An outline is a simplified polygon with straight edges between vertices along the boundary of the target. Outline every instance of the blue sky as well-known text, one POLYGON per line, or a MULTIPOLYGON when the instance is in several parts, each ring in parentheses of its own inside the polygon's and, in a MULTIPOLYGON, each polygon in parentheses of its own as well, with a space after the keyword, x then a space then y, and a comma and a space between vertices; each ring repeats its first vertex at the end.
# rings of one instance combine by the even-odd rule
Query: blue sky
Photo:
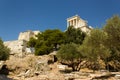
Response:
POLYGON ((0 37, 5 41, 11 40, 15 40, 17 39, 20 32, 23 32, 27 30, 38 30, 43 31, 47 29, 59 29, 63 31, 65 30, 67 25, 66 20, 69 17, 73 16, 77 14, 83 19, 88 21, 88 24, 92 26, 93 27, 102 27, 105 23, 106 20, 116 14, 120 15, 120 0, 0 0, 0 37))

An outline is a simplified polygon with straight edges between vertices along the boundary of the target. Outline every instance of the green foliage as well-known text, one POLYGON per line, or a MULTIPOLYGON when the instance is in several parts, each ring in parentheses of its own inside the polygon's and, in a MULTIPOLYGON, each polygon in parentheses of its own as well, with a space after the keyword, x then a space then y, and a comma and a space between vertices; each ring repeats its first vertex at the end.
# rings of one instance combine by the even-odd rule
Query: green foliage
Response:
POLYGON ((84 54, 88 60, 94 62, 98 64, 98 60, 99 58, 105 61, 106 61, 106 60, 110 55, 110 50, 104 46, 104 44, 106 41, 108 37, 106 33, 103 31, 99 29, 95 29, 91 31, 90 35, 86 37, 84 42, 83 43, 83 44, 80 48, 80 50, 83 54, 84 52, 84 54))
POLYGON ((73 71, 79 71, 80 69, 79 64, 83 61, 82 58, 83 60, 83 55, 79 52, 78 48, 79 46, 78 45, 74 43, 72 43, 68 44, 62 45, 60 49, 57 54, 57 57, 60 62, 64 62, 64 64, 66 64, 71 67, 72 67, 73 71))
POLYGON ((51 50, 51 48, 45 45, 41 45, 41 47, 40 45, 38 49, 36 46, 35 51, 35 55, 40 55, 49 54, 49 53, 51 50))
POLYGON ((31 38, 29 42, 28 41, 29 46, 33 46, 34 47, 35 45, 35 55, 40 55, 49 54, 51 51, 56 50, 60 47, 57 47, 64 42, 64 37, 65 39, 64 33, 57 29, 51 30, 47 29, 49 30, 46 30, 40 34, 39 33, 36 37, 38 38, 36 39, 31 38))
POLYGON ((57 29, 53 30, 47 30, 44 32, 43 33, 44 40, 47 41, 48 44, 46 45, 50 45, 54 46, 55 49, 57 49, 57 46, 61 44, 62 42, 63 44, 64 38, 64 33, 57 29))
POLYGON ((97 64, 99 67, 98 63, 99 61, 97 60, 101 59, 105 62, 106 66, 107 69, 108 65, 110 65, 112 64, 108 64, 112 62, 113 63, 115 63, 112 66, 116 68, 118 71, 119 66, 118 68, 118 64, 120 64, 119 61, 120 63, 120 42, 119 44, 120 40, 120 17, 118 16, 113 16, 112 18, 108 19, 106 24, 101 31, 101 29, 96 29, 92 30, 90 34, 86 37, 83 43, 83 45, 81 45, 79 49, 80 49, 81 53, 84 53, 84 55, 86 58, 87 59, 90 61, 97 63, 97 64), (117 66, 116 64, 117 61, 117 66))
POLYGON ((78 45, 77 45, 73 43, 69 43, 71 44, 62 45, 60 49, 61 50, 59 50, 57 55, 60 60, 66 60, 67 61, 77 59, 79 58, 79 53, 77 49, 78 45))
POLYGON ((118 16, 113 16, 112 18, 108 19, 103 29, 95 29, 91 30, 90 34, 88 35, 87 35, 79 29, 76 29, 73 27, 72 26, 68 27, 67 31, 64 33, 59 30, 55 29, 56 30, 47 30, 42 33, 43 34, 38 34, 37 37, 38 39, 35 40, 33 39, 30 40, 29 46, 35 46, 35 54, 37 55, 41 55, 50 53, 53 49, 57 50, 59 45, 63 44, 60 48, 57 54, 57 57, 59 61, 63 62, 69 66, 72 67, 73 71, 76 71, 80 69, 80 64, 84 59, 85 61, 87 60, 91 62, 97 64, 94 66, 100 66, 99 61, 97 60, 102 60, 105 62, 106 66, 111 64, 108 63, 114 63, 114 65, 112 65, 118 69, 116 70, 119 70, 120 58, 120 17, 118 16))
POLYGON ((7 60, 9 58, 9 54, 10 50, 6 47, 4 45, 2 40, 0 38, 0 60, 7 60))
POLYGON ((80 28, 75 29, 75 28, 71 26, 69 27, 68 28, 66 32, 65 31, 66 38, 65 43, 71 43, 72 42, 78 44, 82 44, 83 41, 86 35, 86 34, 79 29, 80 28))
POLYGON ((108 37, 108 42, 105 44, 109 47, 114 48, 119 48, 120 46, 120 42, 119 44, 120 38, 120 17, 118 16, 113 16, 113 17, 107 20, 106 24, 103 28, 104 30, 107 34, 109 38, 108 37))
POLYGON ((31 37, 29 42, 27 43, 28 47, 35 47, 36 43, 36 39, 32 37, 31 37))
POLYGON ((102 44, 106 41, 107 37, 107 35, 103 30, 97 29, 93 29, 92 31, 91 29, 90 35, 86 37, 86 41, 85 39, 84 44, 86 44, 90 46, 92 46, 96 48, 101 46, 101 44, 102 44))
MULTIPOLYGON (((105 45, 108 49, 109 47, 110 52, 111 50, 111 55, 108 60, 110 63, 111 61, 114 62, 114 68, 116 66, 117 69, 117 66, 115 65, 117 61, 117 65, 119 61, 120 63, 120 17, 116 15, 114 16, 107 20, 106 24, 103 28, 103 30, 107 33, 108 37, 108 39, 106 41, 105 45)), ((117 70, 119 70, 118 68, 117 70)))
POLYGON ((106 48, 104 45, 104 44, 106 41, 108 37, 106 33, 103 31, 99 29, 95 29, 93 30, 92 30, 89 36, 87 36, 84 42, 84 45, 86 45, 86 47, 90 47, 93 52, 94 53, 99 56, 102 55, 103 50, 107 49, 106 48))

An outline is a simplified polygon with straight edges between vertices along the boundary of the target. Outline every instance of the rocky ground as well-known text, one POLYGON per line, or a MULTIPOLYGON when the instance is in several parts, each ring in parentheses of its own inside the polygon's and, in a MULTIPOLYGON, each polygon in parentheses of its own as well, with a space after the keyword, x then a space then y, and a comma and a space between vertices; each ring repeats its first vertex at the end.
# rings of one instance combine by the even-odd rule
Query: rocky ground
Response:
POLYGON ((79 72, 70 72, 71 70, 70 68, 66 68, 66 66, 59 64, 61 63, 55 62, 54 56, 52 55, 36 56, 35 56, 31 54, 32 55, 26 55, 25 57, 21 58, 13 56, 10 56, 9 60, 8 60, 3 63, 2 61, 2 64, 4 64, 1 68, 0 72, 1 76, 0 74, 0 80, 118 80, 116 79, 120 80, 120 79, 117 79, 120 77, 119 74, 120 74, 119 72, 115 73, 104 72, 96 71, 94 74, 93 71, 87 69, 83 69, 79 72), (117 74, 119 75, 116 75, 117 74))

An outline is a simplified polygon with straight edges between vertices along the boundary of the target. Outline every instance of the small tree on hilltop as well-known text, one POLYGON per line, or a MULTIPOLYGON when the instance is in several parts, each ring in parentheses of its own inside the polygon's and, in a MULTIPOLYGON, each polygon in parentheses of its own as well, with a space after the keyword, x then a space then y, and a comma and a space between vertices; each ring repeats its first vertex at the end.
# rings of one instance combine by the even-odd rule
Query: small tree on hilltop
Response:
POLYGON ((57 56, 58 60, 63 63, 69 66, 70 67, 72 67, 73 71, 79 71, 81 67, 80 66, 79 64, 83 61, 84 56, 80 53, 78 49, 78 45, 74 43, 69 43, 71 44, 62 45, 56 56, 57 56))
POLYGON ((10 50, 5 46, 4 45, 2 40, 0 38, 0 60, 7 60, 9 57, 10 50))

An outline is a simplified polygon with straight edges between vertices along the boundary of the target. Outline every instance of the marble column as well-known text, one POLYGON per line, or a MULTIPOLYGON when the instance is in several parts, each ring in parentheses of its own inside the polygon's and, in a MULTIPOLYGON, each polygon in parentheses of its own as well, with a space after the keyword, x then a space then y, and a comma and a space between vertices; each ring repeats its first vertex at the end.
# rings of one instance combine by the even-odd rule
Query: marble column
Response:
POLYGON ((76 28, 78 28, 78 19, 76 19, 76 28))
POLYGON ((74 26, 76 26, 76 19, 74 19, 74 26))
POLYGON ((71 26, 71 20, 70 22, 69 20, 70 24, 69 26, 71 26))
POLYGON ((73 20, 71 20, 72 24, 71 26, 73 26, 73 20))
POLYGON ((67 21, 67 27, 69 27, 69 21, 67 21))
POLYGON ((75 19, 73 19, 73 25, 75 28, 75 19))

